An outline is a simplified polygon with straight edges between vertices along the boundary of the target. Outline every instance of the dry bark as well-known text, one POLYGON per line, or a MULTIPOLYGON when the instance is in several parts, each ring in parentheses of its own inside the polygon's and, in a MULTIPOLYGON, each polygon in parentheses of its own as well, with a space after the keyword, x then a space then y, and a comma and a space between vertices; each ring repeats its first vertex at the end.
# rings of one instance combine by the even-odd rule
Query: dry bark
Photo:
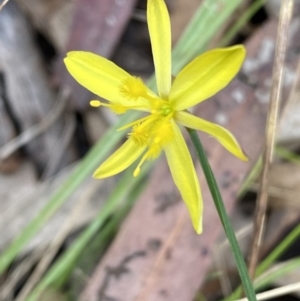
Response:
MULTIPOLYGON (((1 12, 0 23, 0 64, 3 70, 7 85, 8 104, 16 121, 18 122, 21 132, 25 131, 42 120, 45 115, 52 109, 55 104, 55 95, 49 86, 49 82, 38 50, 34 41, 30 25, 22 13, 14 2, 10 1, 1 12)), ((44 171, 47 165, 51 160, 51 154, 61 152, 66 150, 61 150, 57 143, 64 129, 63 118, 59 118, 53 126, 44 133, 30 142, 25 148, 31 159, 35 164, 40 174, 44 171)), ((67 151, 62 157, 59 164, 52 170, 55 172, 69 163, 73 156, 67 151)))
MULTIPOLYGON (((7 109, 7 105, 8 99, 6 93, 6 87, 4 77, 0 71, 0 148, 2 147, 15 137, 16 133, 15 126, 9 116, 7 109)), ((16 155, 13 155, 2 161, 0 159, 0 172, 7 173, 13 172, 17 169, 19 165, 19 161, 16 155)))

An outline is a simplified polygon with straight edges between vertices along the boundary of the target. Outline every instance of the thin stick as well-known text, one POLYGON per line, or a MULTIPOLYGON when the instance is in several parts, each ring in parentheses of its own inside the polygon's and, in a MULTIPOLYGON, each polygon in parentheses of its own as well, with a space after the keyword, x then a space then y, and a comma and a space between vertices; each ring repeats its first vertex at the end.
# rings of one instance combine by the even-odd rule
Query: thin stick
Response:
MULTIPOLYGON (((289 294, 295 292, 299 292, 300 290, 300 282, 299 282, 297 283, 296 283, 288 285, 274 289, 261 293, 257 294, 257 300, 259 301, 273 299, 273 298, 289 294)), ((248 299, 247 298, 244 298, 240 299, 235 301, 248 301, 248 299)))
POLYGON ((72 211, 51 243, 50 247, 45 252, 45 254, 38 264, 36 268, 19 294, 16 299, 16 301, 25 301, 27 297, 34 287, 42 277, 49 266, 54 257, 66 238, 71 232, 73 228, 74 223, 82 212, 87 203, 95 192, 99 185, 95 180, 88 188, 88 190, 83 192, 79 198, 75 207, 72 211))
POLYGON ((57 170, 61 160, 66 150, 69 145, 75 131, 76 127, 76 123, 74 115, 70 114, 68 114, 65 119, 65 126, 62 133, 55 142, 53 149, 54 150, 50 156, 48 163, 45 170, 42 175, 41 178, 42 181, 49 178, 54 175, 57 170))
POLYGON ((25 145, 35 138, 43 133, 50 127, 54 124, 57 119, 63 112, 67 104, 68 99, 70 94, 70 89, 66 87, 61 90, 58 96, 58 98, 52 110, 43 118, 41 122, 35 125, 23 132, 18 136, 0 148, 0 161, 4 160, 21 147, 25 145))
POLYGON ((15 300, 14 299, 14 295, 15 289, 19 284, 26 276, 31 271, 33 266, 40 260, 45 252, 46 248, 44 247, 33 250, 27 258, 21 262, 17 264, 16 268, 9 274, 5 282, 2 283, 0 287, 0 300, 11 301, 15 300))
POLYGON ((252 279, 254 278, 258 259, 258 257, 264 225, 265 216, 267 205, 269 174, 269 170, 272 160, 273 155, 276 126, 280 97, 281 93, 282 77, 284 65, 284 60, 287 44, 288 30, 292 13, 293 0, 283 0, 281 6, 278 33, 273 71, 272 84, 268 117, 265 140, 265 147, 263 157, 263 165, 261 182, 257 200, 256 210, 255 214, 254 233, 249 259, 249 274, 252 279))
POLYGON ((8 0, 4 0, 2 4, 0 6, 0 12, 2 10, 5 5, 10 1, 8 0))

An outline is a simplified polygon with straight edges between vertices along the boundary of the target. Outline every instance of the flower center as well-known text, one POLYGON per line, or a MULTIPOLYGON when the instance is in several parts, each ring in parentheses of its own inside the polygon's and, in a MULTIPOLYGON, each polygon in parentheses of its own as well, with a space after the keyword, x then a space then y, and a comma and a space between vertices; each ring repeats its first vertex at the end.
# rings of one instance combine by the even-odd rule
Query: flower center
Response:
POLYGON ((160 109, 161 109, 160 112, 160 114, 166 117, 167 116, 171 114, 172 112, 173 114, 173 110, 169 104, 163 104, 160 109))
POLYGON ((134 126, 132 132, 128 135, 134 139, 135 143, 139 146, 147 146, 148 148, 134 172, 135 177, 139 175, 142 164, 147 160, 155 159, 158 158, 164 146, 172 140, 174 136, 171 120, 173 115, 173 110, 169 107, 161 108, 160 113, 151 115, 144 121, 136 126, 134 126), (168 116, 166 114, 169 112, 168 116))

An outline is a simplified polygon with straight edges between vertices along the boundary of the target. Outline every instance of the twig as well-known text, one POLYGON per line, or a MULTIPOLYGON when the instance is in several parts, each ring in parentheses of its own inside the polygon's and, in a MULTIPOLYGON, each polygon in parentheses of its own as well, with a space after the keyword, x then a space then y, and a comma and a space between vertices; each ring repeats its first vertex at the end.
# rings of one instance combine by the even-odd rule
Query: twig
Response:
POLYGON ((288 31, 290 21, 292 13, 293 0, 284 0, 281 5, 278 33, 273 71, 272 84, 268 117, 265 140, 265 147, 263 157, 263 164, 262 175, 259 193, 258 194, 255 215, 254 232, 249 259, 249 274, 252 279, 254 278, 258 259, 258 255, 261 243, 261 239, 263 231, 267 204, 269 177, 269 170, 272 160, 273 155, 276 126, 280 97, 281 93, 282 77, 284 65, 284 59, 287 45, 288 31))
POLYGON ((298 64, 296 72, 296 77, 290 93, 286 104, 282 112, 279 124, 279 127, 283 126, 284 123, 287 118, 288 114, 289 111, 293 110, 293 108, 298 102, 299 104, 300 96, 300 58, 298 61, 298 64))
MULTIPOLYGON (((272 299, 279 296, 287 295, 287 294, 300 291, 300 282, 296 283, 288 285, 274 289, 261 293, 257 294, 257 300, 259 301, 272 299)), ((247 298, 244 298, 240 299, 235 301, 248 301, 248 299, 247 298)), ((288 0, 284 0, 286 1, 288 0)))
POLYGON ((78 216, 82 213, 83 209, 86 205, 86 204, 99 186, 97 181, 93 181, 88 190, 83 192, 78 201, 76 206, 67 219, 63 225, 60 231, 53 240, 50 247, 45 253, 44 257, 40 261, 37 266, 35 270, 18 296, 15 301, 24 301, 33 288, 38 282, 45 272, 52 261, 58 250, 68 235, 69 235, 73 228, 74 223, 78 218, 78 216))
MULTIPOLYGON (((224 296, 228 296, 228 295, 232 294, 232 287, 228 273, 228 264, 226 256, 227 252, 230 247, 230 246, 229 242, 227 238, 224 238, 218 245, 214 252, 213 253, 214 258, 217 269, 221 271, 219 278, 220 283, 222 292, 224 296)), ((253 223, 248 223, 243 227, 236 232, 235 231, 236 237, 239 243, 244 239, 250 235, 253 230, 253 223)))
POLYGON ((0 6, 0 12, 2 10, 5 5, 10 1, 8 0, 4 0, 0 6))
MULTIPOLYGON (((267 279, 277 274, 277 275, 284 275, 284 273, 282 273, 280 274, 280 271, 290 265, 295 265, 295 261, 297 260, 297 256, 296 258, 289 259, 282 262, 276 263, 274 264, 264 272, 257 277, 254 282, 255 285, 259 286, 259 284, 264 283, 266 279, 267 279)), ((287 273, 291 271, 287 269, 285 272, 287 273)), ((276 278, 273 278, 275 282, 276 278)))
POLYGON ((27 256, 25 260, 18 264, 11 274, 9 276, 5 282, 1 285, 0 290, 0 300, 11 301, 13 301, 13 297, 15 289, 23 278, 27 275, 32 268, 42 257, 45 252, 45 248, 44 247, 42 248, 36 249, 27 256))
POLYGON ((54 148, 53 146, 53 151, 50 156, 48 163, 41 177, 41 181, 49 178, 54 175, 57 170, 63 156, 66 152, 66 150, 69 145, 74 133, 76 126, 76 122, 75 118, 73 114, 70 114, 66 117, 65 122, 66 124, 62 134, 60 136, 55 143, 54 148))
MULTIPOLYGON (((298 107, 300 103, 300 60, 299 58, 296 72, 296 76, 288 98, 283 110, 281 116, 278 126, 278 133, 280 137, 284 137, 283 135, 286 131, 285 127, 288 129, 292 129, 291 127, 295 122, 299 118, 295 116, 295 110, 299 111, 298 107)), ((288 159, 292 163, 299 164, 300 161, 297 162, 297 157, 285 148, 279 148, 277 145, 276 150, 276 154, 283 158, 288 159)), ((298 139, 294 139, 294 134, 292 134, 289 139, 282 139, 279 143, 289 148, 295 144, 299 143, 298 139)))
POLYGON ((40 123, 35 125, 22 133, 20 135, 9 142, 0 149, 0 161, 4 160, 10 156, 15 151, 46 131, 50 126, 54 124, 54 123, 61 114, 66 106, 70 91, 68 88, 63 88, 61 92, 58 97, 56 104, 53 109, 49 113, 49 114, 44 117, 40 123))
MULTIPOLYGON (((272 207, 290 207, 297 209, 299 209, 300 208, 299 199, 299 190, 290 188, 283 188, 270 185, 269 184, 268 191, 268 195, 272 197, 277 198, 272 200, 272 207), (282 200, 277 200, 280 199, 282 200)), ((250 191, 258 191, 258 184, 253 184, 251 188, 250 187, 250 191)))
POLYGON ((227 268, 227 263, 225 253, 222 253, 221 252, 224 251, 223 248, 219 248, 214 250, 213 255, 214 260, 217 270, 217 271, 221 271, 221 273, 219 273, 219 281, 222 293, 225 296, 229 295, 233 292, 229 274, 229 270, 227 268), (221 253, 222 254, 220 257, 220 253, 221 253))

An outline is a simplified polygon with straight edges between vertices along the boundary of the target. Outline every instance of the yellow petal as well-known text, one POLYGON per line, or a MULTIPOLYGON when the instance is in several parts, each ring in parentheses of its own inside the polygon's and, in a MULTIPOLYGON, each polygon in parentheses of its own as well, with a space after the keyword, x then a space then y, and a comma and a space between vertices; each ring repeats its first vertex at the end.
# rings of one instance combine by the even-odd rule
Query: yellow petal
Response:
POLYGON ((202 231, 202 220, 203 204, 198 179, 190 154, 180 130, 173 120, 172 125, 174 132, 174 140, 171 142, 164 148, 171 173, 174 181, 181 194, 181 195, 187 206, 189 211, 194 229, 199 235, 202 231))
POLYGON ((128 73, 110 61, 102 57, 92 53, 81 51, 73 51, 68 53, 64 61, 69 72, 74 77, 77 82, 93 93, 101 97, 110 101, 115 101, 120 98, 120 87, 125 80, 131 76, 128 73))
POLYGON ((171 85, 171 34, 170 21, 168 11, 164 0, 148 0, 147 11, 147 18, 152 48, 154 62, 156 75, 156 79, 158 92, 160 97, 166 99, 169 93, 171 85))
POLYGON ((176 121, 186 127, 202 131, 212 136, 220 142, 227 150, 240 159, 244 161, 248 161, 247 157, 244 153, 239 144, 233 135, 229 131, 222 127, 216 124, 199 118, 186 112, 177 112, 175 117, 176 121))
POLYGON ((136 145, 133 140, 129 138, 117 151, 113 154, 94 172, 93 177, 99 179, 108 177, 112 176, 121 172, 131 165, 135 161, 137 160, 147 147, 140 147, 136 145))
POLYGON ((184 110, 195 105, 212 96, 225 87, 235 76, 239 71, 245 57, 245 49, 241 44, 236 46, 220 49, 211 50, 197 57, 180 72, 173 83, 170 93, 170 102, 172 103, 175 110, 184 110))

